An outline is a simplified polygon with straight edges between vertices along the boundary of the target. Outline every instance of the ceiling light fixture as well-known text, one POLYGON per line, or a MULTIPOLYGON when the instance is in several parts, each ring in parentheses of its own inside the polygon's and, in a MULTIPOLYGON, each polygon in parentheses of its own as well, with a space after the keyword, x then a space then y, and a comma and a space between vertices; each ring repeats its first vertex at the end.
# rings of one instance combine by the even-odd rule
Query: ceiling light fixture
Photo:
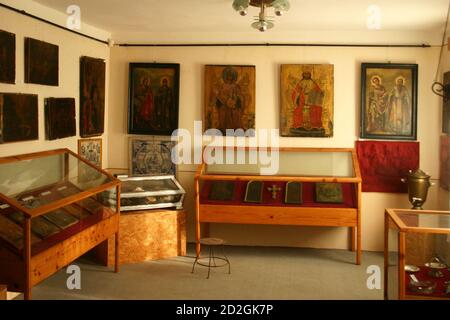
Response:
POLYGON ((255 17, 256 22, 252 23, 252 27, 259 30, 259 31, 263 32, 274 27, 273 21, 270 17, 266 15, 266 8, 272 7, 274 10, 276 16, 282 16, 284 12, 289 10, 290 4, 288 0, 234 0, 232 5, 235 10, 242 16, 246 16, 248 13, 248 6, 260 7, 260 11, 259 16, 255 17))

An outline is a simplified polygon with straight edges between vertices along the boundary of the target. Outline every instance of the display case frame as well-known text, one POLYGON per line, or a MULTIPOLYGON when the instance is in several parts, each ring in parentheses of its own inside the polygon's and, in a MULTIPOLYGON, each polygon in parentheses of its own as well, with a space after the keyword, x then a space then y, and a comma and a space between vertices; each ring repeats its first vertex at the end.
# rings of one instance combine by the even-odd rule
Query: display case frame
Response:
MULTIPOLYGON (((282 148, 270 149, 274 151, 293 153, 304 153, 310 155, 314 153, 347 153, 351 168, 351 175, 347 176, 317 175, 286 175, 230 174, 208 173, 205 157, 207 146, 203 150, 202 164, 198 166, 195 178, 196 228, 196 253, 200 256, 200 238, 209 234, 209 223, 252 224, 275 225, 346 227, 350 227, 350 249, 356 252, 356 264, 361 264, 361 177, 358 160, 355 150, 351 148, 282 148), (354 205, 348 207, 344 206, 328 206, 324 204, 316 204, 312 206, 308 204, 285 206, 244 203, 225 204, 221 202, 215 204, 207 201, 202 200, 202 186, 209 181, 235 181, 239 184, 243 181, 268 181, 280 183, 285 183, 295 181, 305 183, 316 183, 323 182, 348 184, 351 195, 354 200, 354 205), (201 228, 203 223, 203 236, 201 228)), ((247 147, 243 148, 233 147, 233 151, 259 151, 266 150, 269 148, 255 148, 247 147)))
MULTIPOLYGON (((446 295, 438 296, 434 294, 414 294, 411 290, 407 290, 408 285, 406 282, 408 273, 405 269, 408 252, 408 235, 418 235, 422 236, 431 235, 447 235, 450 239, 450 227, 446 228, 440 227, 430 227, 412 226, 407 223, 401 218, 399 214, 411 214, 411 224, 418 224, 414 216, 420 215, 429 216, 434 215, 437 217, 450 219, 450 211, 423 210, 403 209, 397 209, 389 208, 385 210, 384 245, 384 297, 386 300, 390 299, 390 291, 400 300, 426 300, 430 299, 443 300, 450 300, 450 294, 446 295), (390 240, 389 231, 394 231, 398 234, 391 239, 397 242, 397 251, 394 252, 395 265, 390 263, 390 240), (392 275, 390 271, 391 267, 395 269, 394 274, 397 286, 392 291, 393 283, 389 280, 392 275)), ((446 278, 441 281, 450 280, 450 266, 447 265, 446 278)), ((428 268, 421 265, 420 268, 428 268)))
MULTIPOLYGON (((5 244, 0 243, 0 282, 7 284, 9 291, 23 292, 25 300, 32 299, 32 288, 47 278, 95 247, 107 242, 110 237, 114 236, 115 252, 119 252, 120 188, 120 181, 105 171, 101 170, 68 149, 59 149, 54 150, 0 158, 0 166, 13 164, 23 161, 45 161, 40 158, 59 156, 61 161, 60 173, 65 183, 69 183, 69 162, 75 160, 75 164, 79 165, 82 163, 107 179, 97 186, 89 186, 75 194, 63 197, 32 209, 25 207, 14 197, 0 193, 0 201, 15 210, 22 213, 24 218, 22 223, 23 235, 23 247, 19 250, 13 250, 5 244), (81 225, 71 233, 56 240, 39 250, 32 249, 32 220, 59 209, 68 207, 76 203, 85 202, 99 194, 113 188, 116 188, 117 202, 116 208, 111 208, 98 202, 95 203, 100 206, 97 211, 98 215, 87 224, 81 225)), ((119 272, 119 255, 115 254, 115 272, 119 272)))

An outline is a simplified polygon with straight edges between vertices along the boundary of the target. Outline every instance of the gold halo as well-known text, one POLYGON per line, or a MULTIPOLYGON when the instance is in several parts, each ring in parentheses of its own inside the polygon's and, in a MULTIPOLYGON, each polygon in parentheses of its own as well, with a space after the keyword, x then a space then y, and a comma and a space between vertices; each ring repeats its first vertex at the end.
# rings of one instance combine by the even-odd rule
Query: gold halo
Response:
POLYGON ((382 78, 378 75, 374 75, 373 77, 372 75, 370 82, 373 83, 374 81, 374 79, 378 79, 380 84, 382 84, 382 78))
POLYGON ((397 84, 398 80, 402 79, 403 81, 404 86, 406 83, 406 78, 403 76, 398 76, 395 80, 396 85, 397 84))
POLYGON ((170 85, 170 81, 169 77, 165 76, 160 79, 160 84, 162 85, 164 80, 167 80, 167 85, 170 85))

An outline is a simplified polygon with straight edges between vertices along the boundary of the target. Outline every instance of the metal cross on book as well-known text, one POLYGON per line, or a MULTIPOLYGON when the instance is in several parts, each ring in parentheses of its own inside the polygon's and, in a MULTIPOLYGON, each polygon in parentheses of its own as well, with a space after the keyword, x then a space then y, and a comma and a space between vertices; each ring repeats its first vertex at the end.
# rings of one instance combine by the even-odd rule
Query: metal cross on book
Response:
POLYGON ((274 199, 274 201, 277 197, 277 192, 281 191, 281 188, 274 184, 275 185, 271 185, 273 186, 267 188, 268 191, 272 193, 272 199, 274 199))

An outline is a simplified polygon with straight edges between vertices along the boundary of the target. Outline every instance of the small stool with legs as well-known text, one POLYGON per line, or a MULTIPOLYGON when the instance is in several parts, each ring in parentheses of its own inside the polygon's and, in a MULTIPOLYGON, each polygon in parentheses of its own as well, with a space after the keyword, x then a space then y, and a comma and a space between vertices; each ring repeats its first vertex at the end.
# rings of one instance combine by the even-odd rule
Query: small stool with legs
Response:
POLYGON ((201 258, 200 256, 197 256, 194 262, 191 274, 194 273, 195 268, 196 264, 206 267, 208 267, 208 271, 207 280, 210 276, 210 272, 211 268, 223 267, 228 265, 228 273, 231 274, 231 266, 229 261, 225 254, 224 244, 224 240, 217 238, 202 238, 199 243, 204 247, 208 247, 209 251, 209 256, 201 258), (215 250, 215 249, 221 246, 222 256, 217 256, 215 250), (208 264, 201 262, 202 259, 208 259, 208 264), (216 263, 216 260, 220 260, 224 262, 218 264, 216 263))

